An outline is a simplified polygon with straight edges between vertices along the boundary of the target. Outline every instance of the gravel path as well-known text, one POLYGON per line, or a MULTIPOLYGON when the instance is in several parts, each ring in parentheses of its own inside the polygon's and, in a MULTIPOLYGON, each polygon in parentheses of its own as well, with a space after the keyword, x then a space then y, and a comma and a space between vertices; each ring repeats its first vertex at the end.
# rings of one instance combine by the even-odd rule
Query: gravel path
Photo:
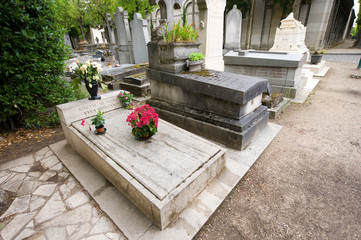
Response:
POLYGON ((280 118, 274 122, 283 126, 281 131, 241 182, 236 187, 197 235, 195 239, 219 240, 224 239, 361 239, 361 123, 361 79, 349 78, 350 74, 361 75, 360 70, 356 70, 357 64, 341 64, 337 62, 328 62, 327 65, 331 67, 329 73, 320 81, 314 93, 302 105, 292 104, 280 118))

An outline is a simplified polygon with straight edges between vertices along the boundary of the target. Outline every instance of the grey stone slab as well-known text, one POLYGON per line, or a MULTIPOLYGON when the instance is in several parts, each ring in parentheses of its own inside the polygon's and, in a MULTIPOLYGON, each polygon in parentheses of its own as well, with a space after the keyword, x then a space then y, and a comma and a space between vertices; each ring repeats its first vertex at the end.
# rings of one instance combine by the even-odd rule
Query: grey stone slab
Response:
POLYGON ((24 195, 26 196, 19 197, 15 199, 8 209, 0 218, 1 219, 16 214, 25 212, 29 207, 30 199, 30 195, 24 195))
POLYGON ((175 74, 160 71, 151 69, 147 69, 147 76, 152 81, 157 81, 180 87, 185 90, 188 90, 227 101, 231 103, 237 103, 243 105, 253 99, 267 90, 268 80, 256 77, 242 75, 203 69, 201 72, 193 72, 195 73, 186 72, 175 74))
POLYGON ((143 72, 145 72, 147 65, 143 65, 137 64, 139 65, 129 65, 131 66, 126 65, 123 67, 118 67, 104 70, 101 72, 100 73, 102 77, 103 81, 108 82, 112 82, 121 80, 125 77, 143 72))
POLYGON ((1 231, 1 237, 5 240, 10 240, 14 238, 28 222, 33 218, 36 213, 34 212, 30 212, 32 213, 27 213, 16 215, 1 231))
POLYGON ((134 61, 136 64, 141 63, 149 62, 148 57, 147 44, 150 40, 150 36, 148 32, 147 21, 147 20, 142 19, 142 15, 139 13, 134 13, 133 18, 133 19, 130 23, 132 35, 132 40, 134 56, 134 61))
POLYGON ((56 192, 49 200, 37 215, 35 218, 35 221, 37 224, 42 223, 48 220, 58 216, 66 212, 66 208, 60 196, 59 192, 56 192))
POLYGON ((88 203, 65 213, 50 220, 45 222, 41 225, 41 229, 45 230, 51 227, 55 227, 71 225, 88 222, 91 218, 92 212, 92 205, 88 203))
POLYGON ((34 159, 32 155, 27 155, 29 156, 22 157, 12 161, 9 161, 0 165, 0 171, 1 171, 14 168, 16 167, 20 167, 24 165, 30 165, 34 163, 34 159))
POLYGON ((224 59, 225 65, 235 65, 254 66, 258 66, 281 67, 293 67, 295 68, 300 67, 307 61, 307 56, 303 54, 291 53, 279 52, 257 51, 250 51, 244 56, 240 55, 235 51, 231 51, 224 55, 224 59))
POLYGON ((174 108, 169 111, 164 107, 158 108, 156 104, 154 108, 163 119, 196 134, 223 144, 229 147, 241 150, 245 148, 252 140, 252 138, 266 126, 268 121, 268 115, 267 108, 263 106, 258 107, 255 111, 245 116, 243 119, 236 121, 229 120, 228 124, 218 124, 215 120, 211 121, 198 115, 188 113, 184 114, 184 110, 179 110, 179 108, 174 108), (176 109, 180 111, 175 111, 176 109), (240 129, 245 129, 244 131, 240 129))
POLYGON ((121 82, 120 84, 119 82, 120 89, 125 90, 130 92, 135 95, 133 96, 140 97, 145 97, 150 95, 151 91, 150 87, 150 83, 146 83, 140 86, 138 85, 126 83, 121 82))
POLYGON ((50 228, 46 229, 45 234, 48 239, 57 240, 67 240, 67 236, 65 227, 52 227, 54 228, 50 228))
POLYGON ((46 185, 42 185, 37 188, 33 193, 34 195, 38 195, 43 196, 50 197, 53 193, 57 185, 58 184, 44 184, 46 185))
MULTIPOLYGON (((190 204, 181 214, 179 218, 163 231, 159 230, 155 225, 150 228, 148 224, 138 231, 130 231, 142 225, 138 221, 142 220, 151 224, 139 211, 135 206, 125 199, 123 195, 118 192, 113 188, 112 195, 105 191, 101 199, 95 198, 100 207, 114 222, 125 235, 127 239, 145 239, 149 240, 158 239, 192 239, 222 202, 266 148, 280 130, 281 126, 275 124, 269 123, 267 127, 263 129, 261 133, 255 137, 253 142, 243 151, 228 149, 232 154, 227 154, 226 167, 190 204)), ((73 151, 68 154, 61 154, 67 145, 66 140, 50 146, 58 151, 61 156, 61 162, 72 155, 78 156, 70 158, 74 161, 87 161, 73 151)), ((87 167, 82 171, 90 171, 87 167)), ((70 172, 75 169, 69 168, 70 172)), ((91 183, 92 178, 88 179, 91 183)))

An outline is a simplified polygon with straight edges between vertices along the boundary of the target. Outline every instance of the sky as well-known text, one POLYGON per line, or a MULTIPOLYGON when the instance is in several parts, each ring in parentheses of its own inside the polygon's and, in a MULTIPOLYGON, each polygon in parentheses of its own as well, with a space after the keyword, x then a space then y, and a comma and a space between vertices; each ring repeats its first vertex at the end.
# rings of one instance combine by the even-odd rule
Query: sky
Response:
MULTIPOLYGON (((359 11, 359 5, 358 0, 354 0, 354 8, 356 17, 357 19, 357 15, 359 11)), ((357 23, 354 23, 354 27, 356 24, 357 23)), ((355 20, 356 22, 356 19, 355 20)))

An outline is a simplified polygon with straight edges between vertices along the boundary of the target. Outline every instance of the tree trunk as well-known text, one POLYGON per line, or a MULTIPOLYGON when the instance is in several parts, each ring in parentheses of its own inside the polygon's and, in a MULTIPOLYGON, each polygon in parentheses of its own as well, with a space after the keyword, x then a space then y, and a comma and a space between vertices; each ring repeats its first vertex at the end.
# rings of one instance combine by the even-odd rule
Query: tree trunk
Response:
POLYGON ((295 0, 293 4, 293 8, 294 18, 297 20, 299 20, 299 16, 301 4, 301 0, 295 0))
POLYGON ((82 33, 83 40, 87 40, 86 39, 84 30, 83 23, 81 16, 78 20, 79 26, 81 30, 81 35, 82 33))

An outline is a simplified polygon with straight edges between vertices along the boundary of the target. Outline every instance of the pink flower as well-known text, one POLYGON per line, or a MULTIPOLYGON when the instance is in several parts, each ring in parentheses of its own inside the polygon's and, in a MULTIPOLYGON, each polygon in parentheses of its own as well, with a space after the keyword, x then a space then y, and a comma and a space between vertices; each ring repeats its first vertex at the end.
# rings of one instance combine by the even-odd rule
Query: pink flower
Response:
POLYGON ((85 126, 85 120, 83 119, 81 119, 81 125, 84 126, 85 126))
POLYGON ((126 101, 128 98, 129 97, 125 97, 126 101))

